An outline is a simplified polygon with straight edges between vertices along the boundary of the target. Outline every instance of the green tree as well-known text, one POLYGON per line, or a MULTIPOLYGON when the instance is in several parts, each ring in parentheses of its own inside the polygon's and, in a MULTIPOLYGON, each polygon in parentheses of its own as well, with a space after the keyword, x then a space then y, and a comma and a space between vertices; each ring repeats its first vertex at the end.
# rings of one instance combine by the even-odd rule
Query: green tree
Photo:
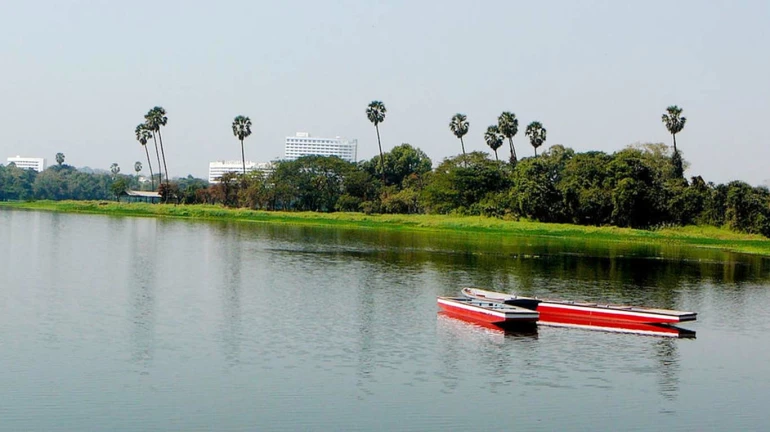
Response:
POLYGON ((119 173, 120 172, 120 168, 118 164, 116 163, 112 163, 110 167, 110 170, 112 174, 114 180, 119 173))
POLYGON ((148 112, 145 116, 146 123, 145 123, 148 129, 153 132, 153 137, 157 135, 160 146, 161 153, 166 180, 166 184, 169 184, 169 179, 161 131, 161 127, 166 126, 168 120, 165 109, 159 106, 157 106, 148 111, 148 112))
POLYGON ((65 157, 66 156, 62 153, 56 153, 56 154, 55 158, 58 165, 60 166, 64 163, 65 157))
POLYGON ((384 121, 387 111, 383 102, 375 100, 369 104, 366 110, 367 117, 370 122, 374 124, 376 129, 380 156, 381 168, 382 172, 381 172, 383 184, 385 184, 385 171, 384 160, 381 143, 379 129, 378 125, 384 121))
POLYGON ((243 174, 246 174, 245 162, 245 158, 244 147, 243 142, 245 138, 251 135, 251 129, 252 123, 249 117, 239 115, 234 118, 232 125, 232 130, 234 135, 240 140, 242 153, 243 170, 243 174))
POLYGON ((111 186, 110 185, 110 190, 115 197, 118 202, 121 194, 127 189, 128 185, 126 179, 121 177, 114 180, 111 186))
POLYGON ((662 121, 665 125, 668 131, 672 134, 674 150, 674 153, 677 153, 676 138, 676 134, 682 131, 685 125, 687 118, 680 116, 684 110, 675 105, 667 107, 666 113, 662 114, 662 121))
POLYGON ((445 214, 450 212, 479 214, 475 210, 478 204, 488 196, 507 190, 511 185, 510 180, 506 174, 495 161, 491 161, 484 152, 470 152, 466 158, 459 157, 446 159, 440 163, 427 179, 422 196, 422 207, 431 213, 445 214))
MULTIPOLYGON (((146 124, 139 124, 135 129, 136 138, 140 143, 145 150, 149 169, 150 173, 151 185, 152 189, 155 190, 154 177, 149 154, 148 150, 146 145, 149 139, 154 136, 148 128, 146 124)), ((156 155, 158 158, 158 163, 160 160, 158 153, 157 142, 156 144, 156 155)))
POLYGON ((486 143, 494 152, 496 161, 499 161, 497 151, 503 144, 503 137, 500 133, 498 125, 490 125, 487 129, 484 135, 484 139, 486 143))
POLYGON ((134 165, 134 170, 135 170, 137 177, 141 171, 143 167, 141 162, 140 161, 136 161, 134 165))
MULTIPOLYGON (((403 185, 404 181, 412 176, 422 177, 432 169, 432 162, 422 150, 413 147, 407 142, 393 148, 388 152, 384 153, 384 161, 386 184, 395 186, 400 189, 403 185)), ((377 157, 373 157, 370 161, 366 161, 361 164, 361 168, 367 171, 374 176, 377 174, 377 157)))
POLYGON ((537 150, 546 140, 546 130, 539 121, 533 121, 526 127, 525 135, 529 137, 531 145, 532 145, 535 151, 535 157, 537 157, 537 150))
POLYGON ((503 112, 498 118, 498 127, 501 134, 509 140, 510 152, 511 152, 510 161, 511 165, 517 163, 517 157, 513 141, 514 136, 518 133, 518 120, 515 114, 510 112, 503 112))
POLYGON ((466 154, 464 146, 463 136, 467 134, 469 129, 469 123, 465 114, 457 113, 452 118, 449 127, 452 132, 456 137, 460 139, 461 143, 462 151, 464 157, 466 154))

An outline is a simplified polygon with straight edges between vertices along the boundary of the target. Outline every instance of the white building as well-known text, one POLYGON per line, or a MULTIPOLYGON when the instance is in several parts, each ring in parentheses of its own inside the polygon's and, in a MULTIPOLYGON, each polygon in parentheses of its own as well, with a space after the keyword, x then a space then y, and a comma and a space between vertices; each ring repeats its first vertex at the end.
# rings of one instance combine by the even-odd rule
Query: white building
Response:
POLYGON ((12 161, 17 167, 24 169, 30 168, 40 172, 44 171, 46 167, 46 158, 40 158, 22 157, 18 155, 14 157, 8 157, 7 161, 9 165, 12 161))
MULTIPOLYGON (((243 160, 232 160, 228 161, 222 160, 209 163, 209 177, 208 182, 213 183, 218 182, 220 177, 226 173, 230 172, 241 173, 243 172, 243 160)), ((273 168, 271 163, 245 161, 245 166, 247 171, 257 170, 262 171, 267 173, 271 172, 273 168)))
POLYGON ((311 137, 307 132, 297 132, 294 137, 286 137, 285 142, 285 154, 284 158, 287 160, 294 160, 300 157, 309 155, 328 156, 337 156, 350 162, 356 162, 357 158, 357 140, 349 140, 338 137, 332 138, 311 137))

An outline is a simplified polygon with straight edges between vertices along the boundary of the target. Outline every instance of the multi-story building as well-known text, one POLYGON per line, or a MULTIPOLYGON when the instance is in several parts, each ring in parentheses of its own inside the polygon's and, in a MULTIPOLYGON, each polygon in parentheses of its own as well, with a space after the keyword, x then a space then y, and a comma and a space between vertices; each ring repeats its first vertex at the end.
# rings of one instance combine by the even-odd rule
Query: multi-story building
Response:
MULTIPOLYGON (((229 160, 231 161, 222 160, 209 163, 209 177, 208 182, 213 183, 218 182, 221 176, 229 172, 241 173, 243 170, 243 160, 229 160)), ((265 172, 271 172, 273 168, 271 163, 245 161, 245 166, 247 171, 258 170, 265 172)))
POLYGON ((28 169, 30 168, 40 172, 44 171, 46 167, 46 159, 42 158, 22 157, 18 155, 14 157, 8 157, 7 160, 8 164, 13 163, 18 167, 24 169, 28 169))
POLYGON ((285 160, 294 160, 300 157, 309 155, 330 156, 337 156, 350 162, 356 162, 357 158, 357 139, 350 140, 338 137, 332 138, 311 137, 307 132, 297 132, 295 136, 285 138, 285 160))

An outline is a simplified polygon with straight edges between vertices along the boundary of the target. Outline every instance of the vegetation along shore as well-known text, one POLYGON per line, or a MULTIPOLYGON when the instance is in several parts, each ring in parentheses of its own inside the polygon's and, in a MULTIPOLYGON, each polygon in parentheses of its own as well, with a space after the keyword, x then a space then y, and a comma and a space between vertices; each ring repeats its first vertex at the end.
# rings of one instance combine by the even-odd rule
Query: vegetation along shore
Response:
POLYGON ((219 205, 163 205, 139 203, 120 203, 100 201, 34 201, 30 202, 0 202, 0 208, 19 209, 122 216, 163 217, 202 220, 212 220, 304 225, 359 229, 450 231, 460 233, 484 233, 514 236, 531 236, 561 238, 567 240, 609 242, 624 242, 657 245, 674 245, 722 250, 743 253, 770 256, 770 240, 760 235, 739 233, 723 228, 704 226, 671 227, 652 230, 612 227, 600 227, 565 224, 507 220, 482 216, 468 216, 404 214, 367 215, 355 212, 337 212, 333 213, 305 212, 263 211, 229 208, 219 205))
POLYGON ((683 175, 687 165, 675 140, 688 120, 679 106, 669 106, 660 118, 672 137, 673 148, 661 143, 635 144, 610 154, 597 151, 577 152, 558 143, 539 153, 546 140, 546 128, 538 121, 529 122, 524 132, 533 148, 533 157, 520 157, 513 140, 520 128, 516 114, 505 111, 484 132, 485 142, 494 153, 494 159, 482 151, 467 152, 463 139, 471 128, 466 114, 458 113, 451 117, 445 136, 458 137, 462 153, 435 164, 420 148, 404 143, 382 151, 381 130, 387 111, 383 102, 374 100, 366 109, 367 119, 374 125, 380 153, 369 160, 353 162, 334 156, 307 155, 296 159, 274 161, 269 168, 246 171, 244 141, 251 135, 251 119, 238 115, 230 126, 242 152, 242 170, 224 174, 213 183, 190 176, 169 178, 161 130, 168 124, 165 108, 151 108, 134 132, 150 167, 153 160, 147 144, 154 146, 158 174, 140 180, 141 162, 134 163, 135 175, 120 174, 120 167, 114 162, 108 172, 85 172, 64 163, 64 153, 56 154, 56 164, 40 173, 13 165, 0 166, 0 201, 62 200, 119 200, 126 190, 156 190, 161 202, 187 206, 154 208, 41 203, 39 207, 70 211, 236 219, 365 225, 374 223, 436 228, 491 229, 531 235, 619 236, 634 241, 654 239, 746 251, 737 241, 756 252, 766 250, 760 235, 770 239, 770 189, 737 181, 716 185, 695 174, 688 179, 683 175), (510 154, 507 161, 500 158, 497 152, 507 140, 510 154), (550 223, 533 225, 512 223, 520 220, 550 223))

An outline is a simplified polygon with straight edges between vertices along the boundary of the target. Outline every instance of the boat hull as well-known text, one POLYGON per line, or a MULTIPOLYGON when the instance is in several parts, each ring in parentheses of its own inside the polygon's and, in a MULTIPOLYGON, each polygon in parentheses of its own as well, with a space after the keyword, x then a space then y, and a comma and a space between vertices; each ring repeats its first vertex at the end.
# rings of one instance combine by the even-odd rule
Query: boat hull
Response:
POLYGON ((518 305, 525 304, 526 300, 532 300, 537 301, 535 310, 539 312, 541 320, 557 320, 564 317, 627 321, 628 322, 669 324, 696 320, 697 313, 691 312, 649 308, 631 306, 603 304, 558 300, 538 299, 488 291, 475 288, 464 288, 462 292, 464 296, 481 300, 494 301, 518 305))
POLYGON ((678 327, 668 324, 657 323, 653 324, 628 321, 610 320, 591 318, 568 316, 559 316, 538 320, 538 325, 543 326, 573 328, 603 332, 624 333, 652 336, 680 338, 696 338, 696 332, 678 327))
POLYGON ((437 301, 441 310, 453 316, 495 325, 501 327, 513 326, 518 324, 535 323, 539 317, 539 312, 514 306, 507 305, 497 302, 481 301, 465 298, 439 297, 437 301))

